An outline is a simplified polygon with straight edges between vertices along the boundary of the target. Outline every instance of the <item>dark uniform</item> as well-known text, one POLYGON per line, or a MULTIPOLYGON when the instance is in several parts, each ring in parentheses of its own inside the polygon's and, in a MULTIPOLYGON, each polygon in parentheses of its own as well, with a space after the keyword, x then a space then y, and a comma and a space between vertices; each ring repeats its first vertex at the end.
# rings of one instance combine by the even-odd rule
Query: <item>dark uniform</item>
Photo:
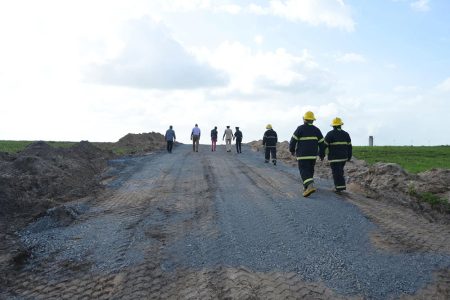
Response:
POLYGON ((277 134, 273 129, 268 129, 264 134, 263 141, 263 145, 265 148, 265 161, 267 164, 270 160, 270 156, 272 156, 272 161, 275 166, 276 164, 276 159, 277 161, 276 152, 276 145, 278 141, 277 134))
POLYGON ((324 151, 325 149, 323 136, 321 132, 317 127, 310 123, 305 123, 296 129, 291 139, 289 147, 290 152, 296 155, 298 161, 298 165, 304 188, 305 190, 309 184, 313 183, 314 171, 315 164, 318 154, 321 159, 325 156, 324 151))
POLYGON ((350 137, 348 133, 340 128, 340 126, 336 126, 332 131, 328 132, 325 138, 325 146, 328 147, 328 158, 332 172, 336 191, 341 191, 346 189, 346 185, 344 175, 344 168, 346 161, 350 161, 352 156, 352 146, 350 137))
POLYGON ((239 127, 236 127, 236 131, 235 131, 234 135, 236 142, 236 147, 237 153, 242 153, 241 148, 242 141, 243 135, 242 133, 239 129, 239 127))

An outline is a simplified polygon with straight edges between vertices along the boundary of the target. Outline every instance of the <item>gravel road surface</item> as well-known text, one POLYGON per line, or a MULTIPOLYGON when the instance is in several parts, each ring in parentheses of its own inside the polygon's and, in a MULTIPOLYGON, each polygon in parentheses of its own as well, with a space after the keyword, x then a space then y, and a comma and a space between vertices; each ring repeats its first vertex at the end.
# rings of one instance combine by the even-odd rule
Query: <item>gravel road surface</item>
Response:
POLYGON ((356 195, 338 196, 331 192, 330 181, 317 180, 319 191, 308 198, 302 198, 298 169, 280 163, 276 166, 265 164, 261 153, 243 147, 243 154, 227 153, 223 146, 213 153, 207 145, 201 145, 199 152, 192 152, 191 145, 177 145, 172 154, 160 153, 111 161, 111 168, 105 175, 106 189, 102 194, 71 203, 50 212, 30 225, 20 234, 31 256, 18 266, 0 292, 0 298, 23 299, 58 299, 62 298, 107 299, 171 298, 192 299, 330 299, 347 298, 364 299, 429 298, 444 299, 450 296, 450 228, 443 225, 433 224, 413 213, 398 207, 379 203, 356 195))

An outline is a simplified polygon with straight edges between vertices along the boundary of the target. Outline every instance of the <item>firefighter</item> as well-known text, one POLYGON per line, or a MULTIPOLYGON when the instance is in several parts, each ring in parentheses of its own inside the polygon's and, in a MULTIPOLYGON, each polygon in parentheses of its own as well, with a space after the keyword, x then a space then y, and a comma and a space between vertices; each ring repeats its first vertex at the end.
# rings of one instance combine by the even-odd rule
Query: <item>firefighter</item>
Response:
POLYGON ((277 134, 273 129, 271 124, 266 125, 266 132, 264 133, 263 140, 263 145, 265 148, 265 163, 269 163, 270 159, 270 156, 272 156, 272 161, 273 165, 276 165, 277 161, 276 152, 277 152, 276 147, 278 141, 277 134))
POLYGON ((290 141, 289 148, 291 154, 296 156, 301 177, 303 184, 303 196, 307 197, 316 191, 314 184, 314 169, 317 157, 319 156, 322 161, 325 155, 324 139, 320 130, 312 124, 316 120, 313 112, 309 111, 304 114, 303 118, 304 124, 299 126, 295 131, 290 141))
POLYGON ((326 136, 324 141, 326 149, 328 146, 328 158, 332 172, 335 188, 335 192, 339 194, 346 189, 346 184, 344 174, 344 167, 347 161, 350 161, 352 156, 352 146, 350 137, 348 133, 341 128, 343 124, 342 119, 337 117, 332 120, 332 124, 333 130, 329 131, 326 136))

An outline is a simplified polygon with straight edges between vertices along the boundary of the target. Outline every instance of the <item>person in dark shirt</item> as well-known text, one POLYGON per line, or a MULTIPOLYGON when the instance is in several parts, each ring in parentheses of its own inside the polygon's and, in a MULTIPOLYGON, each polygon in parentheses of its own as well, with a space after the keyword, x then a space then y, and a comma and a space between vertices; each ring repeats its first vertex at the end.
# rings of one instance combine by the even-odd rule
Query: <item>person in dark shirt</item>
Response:
POLYGON ((169 128, 166 132, 165 137, 167 144, 167 151, 172 154, 173 144, 176 139, 175 130, 174 132, 173 127, 171 124, 169 128))
POLYGON ((329 131, 325 137, 325 148, 328 148, 328 159, 332 172, 335 188, 335 193, 340 193, 346 189, 346 184, 344 174, 344 167, 347 161, 350 161, 352 156, 352 147, 350 135, 340 127, 344 124, 341 119, 337 117, 332 120, 332 124, 333 130, 329 131))
POLYGON ((270 161, 270 157, 272 157, 272 162, 275 166, 277 163, 277 157, 276 155, 277 151, 276 146, 278 141, 277 134, 273 129, 271 124, 268 124, 266 127, 267 130, 264 134, 262 143, 265 148, 265 163, 267 163, 270 161))
POLYGON ((216 151, 216 146, 218 135, 217 126, 215 126, 214 129, 211 130, 211 140, 212 144, 211 147, 211 151, 216 151))
POLYGON ((303 196, 307 197, 316 191, 314 184, 314 170, 317 157, 318 155, 322 161, 324 157, 324 139, 320 129, 313 125, 314 120, 316 120, 312 111, 307 111, 303 117, 304 124, 297 127, 290 141, 289 149, 292 155, 295 155, 297 159, 301 178, 303 183, 303 196))
POLYGON ((243 135, 241 131, 240 132, 239 127, 235 127, 236 131, 235 131, 233 139, 237 140, 236 141, 236 147, 237 153, 242 153, 241 148, 242 141, 243 135))

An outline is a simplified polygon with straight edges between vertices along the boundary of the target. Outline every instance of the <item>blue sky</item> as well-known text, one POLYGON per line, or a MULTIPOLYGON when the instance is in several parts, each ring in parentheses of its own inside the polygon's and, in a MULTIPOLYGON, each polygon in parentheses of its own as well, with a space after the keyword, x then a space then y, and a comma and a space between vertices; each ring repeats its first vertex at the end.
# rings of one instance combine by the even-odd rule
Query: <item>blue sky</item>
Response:
POLYGON ((337 116, 342 118, 356 145, 365 145, 372 134, 377 145, 429 145, 450 144, 450 136, 447 121, 450 110, 450 2, 445 0, 297 0, 247 1, 215 0, 92 1, 3 1, 0 5, 0 116, 0 139, 27 139, 113 141, 130 132, 163 132, 172 124, 180 142, 189 142, 190 130, 196 122, 206 134, 201 143, 209 143, 208 132, 216 125, 221 132, 227 125, 241 127, 246 142, 261 139, 267 123, 271 123, 282 140, 289 140, 305 111, 312 110, 317 116, 317 124, 324 134, 329 130, 331 120, 337 116))

